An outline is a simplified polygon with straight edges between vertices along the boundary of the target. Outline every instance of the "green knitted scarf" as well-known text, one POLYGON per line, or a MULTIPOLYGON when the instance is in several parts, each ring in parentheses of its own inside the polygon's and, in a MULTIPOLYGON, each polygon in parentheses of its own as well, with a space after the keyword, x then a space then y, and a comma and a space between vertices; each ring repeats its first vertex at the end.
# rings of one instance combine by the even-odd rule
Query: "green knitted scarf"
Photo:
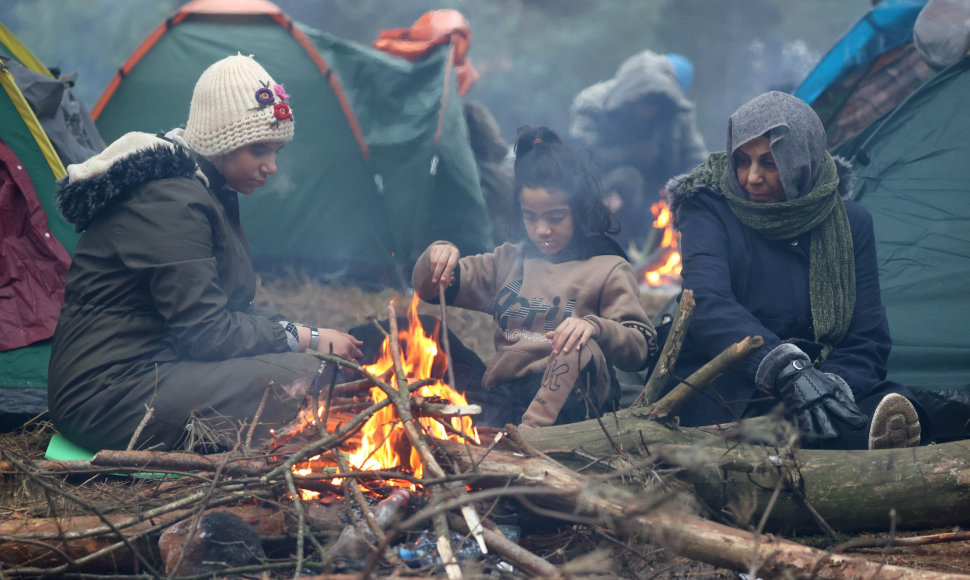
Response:
POLYGON ((675 191, 673 204, 675 208, 686 198, 692 196, 699 188, 715 190, 724 196, 731 210, 742 223, 772 240, 784 240, 793 238, 811 231, 809 285, 810 305, 815 339, 823 348, 819 361, 824 360, 847 333, 855 305, 855 268, 853 243, 846 210, 838 189, 839 180, 835 162, 827 152, 812 191, 792 200, 774 203, 759 203, 740 198, 732 192, 728 179, 730 170, 725 152, 712 153, 707 160, 692 171, 675 191))

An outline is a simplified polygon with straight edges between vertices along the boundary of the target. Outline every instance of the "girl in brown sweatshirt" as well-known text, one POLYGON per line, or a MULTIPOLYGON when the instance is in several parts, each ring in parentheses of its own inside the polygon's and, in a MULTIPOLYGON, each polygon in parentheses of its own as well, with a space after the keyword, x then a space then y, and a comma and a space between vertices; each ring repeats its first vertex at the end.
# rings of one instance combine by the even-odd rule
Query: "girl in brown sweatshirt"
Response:
POLYGON ((510 423, 531 427, 580 421, 617 406, 619 389, 612 367, 632 372, 646 367, 657 355, 656 332, 640 302, 638 282, 621 246, 606 235, 619 231, 613 217, 602 202, 599 181, 590 162, 546 127, 523 127, 515 144, 515 217, 511 240, 489 253, 462 257, 457 247, 446 240, 432 243, 419 258, 413 270, 412 284, 423 301, 438 303, 439 284, 446 285, 446 304, 491 313, 496 323, 494 338, 496 353, 484 376, 481 393, 467 393, 470 399, 483 403, 482 425, 501 426, 510 423))

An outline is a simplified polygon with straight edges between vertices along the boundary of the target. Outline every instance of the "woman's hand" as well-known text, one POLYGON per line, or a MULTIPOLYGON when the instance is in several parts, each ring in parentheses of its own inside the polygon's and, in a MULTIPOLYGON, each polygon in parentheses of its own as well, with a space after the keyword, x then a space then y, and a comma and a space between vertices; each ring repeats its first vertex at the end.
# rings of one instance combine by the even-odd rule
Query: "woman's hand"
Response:
POLYGON ((362 341, 347 333, 332 329, 322 328, 318 330, 320 335, 318 348, 320 352, 329 352, 330 345, 333 344, 333 354, 349 360, 358 361, 363 354, 359 347, 363 345, 362 341))
POLYGON ((567 352, 575 346, 576 350, 580 350, 592 336, 595 329, 591 323, 581 318, 567 318, 559 325, 555 331, 547 332, 545 336, 553 341, 553 348, 552 355, 557 355, 561 352, 567 352))
MULTIPOLYGON (((345 359, 359 362, 360 358, 363 354, 359 347, 363 345, 362 341, 347 333, 333 329, 323 328, 319 328, 319 341, 317 347, 317 351, 323 353, 328 353, 332 343, 333 354, 345 359)), ((309 327, 298 327, 301 350, 306 350, 310 339, 310 331, 309 327)))
POLYGON ((430 263, 432 271, 432 283, 436 284, 440 283, 446 285, 450 284, 453 278, 454 271, 458 263, 460 257, 460 253, 457 247, 449 243, 436 243, 431 246, 428 251, 430 263))

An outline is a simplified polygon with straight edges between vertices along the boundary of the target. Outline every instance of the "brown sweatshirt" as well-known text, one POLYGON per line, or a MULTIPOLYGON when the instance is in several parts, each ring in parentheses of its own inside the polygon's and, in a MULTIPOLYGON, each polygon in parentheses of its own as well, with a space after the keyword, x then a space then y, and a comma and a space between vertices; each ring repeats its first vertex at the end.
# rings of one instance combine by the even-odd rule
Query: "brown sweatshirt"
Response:
MULTIPOLYGON (((483 386, 487 387, 535 373, 541 374, 549 360, 553 344, 544 333, 555 330, 566 317, 581 317, 593 324, 593 338, 599 345, 610 364, 627 371, 640 370, 657 353, 656 332, 639 299, 639 289, 632 267, 622 256, 607 254, 560 262, 525 252, 523 243, 505 243, 490 253, 462 257, 456 270, 456 283, 447 292, 447 304, 492 314, 496 323, 494 339, 496 354, 483 377, 483 386)), ((438 301, 438 288, 431 281, 430 261, 427 248, 418 259, 413 271, 412 285, 423 300, 434 303, 438 301)))

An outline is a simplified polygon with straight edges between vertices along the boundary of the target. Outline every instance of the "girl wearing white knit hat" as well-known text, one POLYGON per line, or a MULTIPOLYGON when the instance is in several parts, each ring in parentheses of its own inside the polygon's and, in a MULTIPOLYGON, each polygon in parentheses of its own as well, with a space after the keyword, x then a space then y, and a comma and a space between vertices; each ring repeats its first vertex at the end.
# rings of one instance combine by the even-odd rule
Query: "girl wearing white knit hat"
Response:
POLYGON ((248 242, 240 222, 237 193, 250 194, 276 173, 276 155, 293 136, 295 118, 286 92, 252 56, 236 55, 217 61, 201 75, 195 86, 186 127, 161 136, 129 132, 87 162, 70 166, 57 191, 58 208, 83 233, 74 254, 59 322, 53 338, 48 393, 51 416, 61 435, 89 449, 161 446, 167 449, 231 447, 241 424, 251 424, 260 408, 256 439, 269 437, 269 430, 295 418, 307 394, 333 375, 305 350, 329 351, 352 360, 360 356, 360 341, 343 332, 292 323, 280 316, 253 308, 255 277, 248 242))

